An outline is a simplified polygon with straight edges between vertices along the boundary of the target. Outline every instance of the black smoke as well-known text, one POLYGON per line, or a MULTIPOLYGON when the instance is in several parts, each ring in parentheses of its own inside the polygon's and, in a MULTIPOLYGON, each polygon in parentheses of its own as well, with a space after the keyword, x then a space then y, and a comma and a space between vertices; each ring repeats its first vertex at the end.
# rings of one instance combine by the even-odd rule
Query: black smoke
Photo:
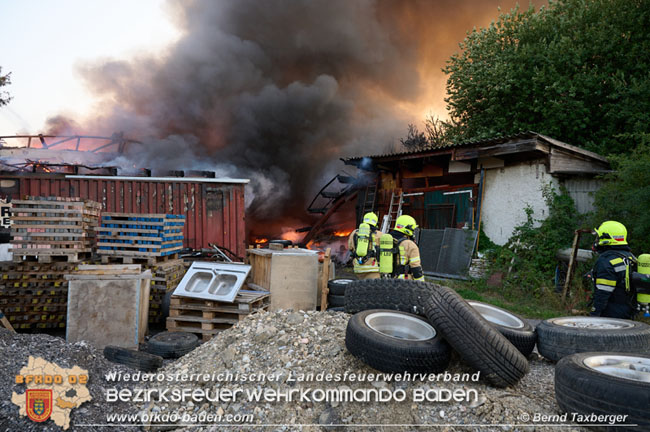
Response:
MULTIPOLYGON (((145 149, 136 149, 124 156, 131 162, 160 171, 175 169, 210 169, 221 175, 251 178, 247 199, 253 221, 303 213, 306 205, 328 174, 335 174, 339 156, 378 153, 397 142, 414 115, 408 104, 421 103, 434 64, 438 71, 468 27, 453 26, 451 22, 482 21, 487 14, 495 16, 499 1, 359 0, 194 0, 173 0, 167 4, 170 16, 184 35, 164 53, 127 60, 98 61, 82 67, 82 75, 100 102, 98 111, 79 127, 88 132, 110 134, 120 131, 145 143, 145 149), (454 31, 453 43, 443 41, 454 31)), ((50 123, 54 131, 66 122, 60 118, 50 123)))

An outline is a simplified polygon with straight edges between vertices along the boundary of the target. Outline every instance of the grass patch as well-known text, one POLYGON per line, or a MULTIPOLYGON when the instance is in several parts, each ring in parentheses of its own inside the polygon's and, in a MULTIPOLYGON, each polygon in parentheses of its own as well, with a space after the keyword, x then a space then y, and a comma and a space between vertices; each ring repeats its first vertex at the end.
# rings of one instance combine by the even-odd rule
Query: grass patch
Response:
POLYGON ((546 295, 538 297, 534 297, 522 292, 515 291, 507 293, 507 296, 493 288, 487 286, 483 280, 469 281, 448 280, 443 282, 437 281, 433 281, 450 287, 457 291, 464 299, 484 302, 510 311, 526 318, 545 319, 561 316, 572 315, 565 305, 563 307, 558 296, 550 293, 546 295))

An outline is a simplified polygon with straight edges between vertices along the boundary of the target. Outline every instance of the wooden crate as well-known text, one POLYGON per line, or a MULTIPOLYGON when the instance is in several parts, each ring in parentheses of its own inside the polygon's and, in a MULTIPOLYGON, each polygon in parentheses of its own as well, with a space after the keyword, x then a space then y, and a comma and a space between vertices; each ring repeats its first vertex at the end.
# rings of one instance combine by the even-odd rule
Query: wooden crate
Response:
POLYGON ((149 259, 152 264, 168 256, 175 255, 183 248, 183 229, 185 221, 185 215, 156 214, 116 213, 106 212, 102 214, 101 226, 97 230, 98 234, 97 253, 107 260, 111 259, 132 260, 139 258, 149 259))
POLYGON ((61 261, 66 262, 78 262, 84 259, 89 258, 95 244, 94 229, 98 224, 101 205, 95 202, 78 198, 44 197, 37 197, 29 196, 24 200, 13 200, 13 204, 11 233, 12 238, 10 251, 14 254, 14 262, 29 261, 35 261, 45 263, 61 261))
POLYGON ((243 319, 248 315, 255 312, 268 309, 270 302, 270 296, 268 292, 262 292, 241 290, 238 294, 233 303, 204 300, 186 297, 172 296, 170 304, 170 315, 167 319, 167 331, 181 331, 195 333, 202 337, 203 341, 209 340, 212 336, 229 328, 243 319))
POLYGON ((270 310, 286 309, 301 310, 315 310, 317 305, 318 277, 318 252, 303 249, 289 248, 281 250, 259 249, 247 249, 247 263, 251 265, 251 270, 248 285, 255 289, 269 291, 271 295, 270 310))

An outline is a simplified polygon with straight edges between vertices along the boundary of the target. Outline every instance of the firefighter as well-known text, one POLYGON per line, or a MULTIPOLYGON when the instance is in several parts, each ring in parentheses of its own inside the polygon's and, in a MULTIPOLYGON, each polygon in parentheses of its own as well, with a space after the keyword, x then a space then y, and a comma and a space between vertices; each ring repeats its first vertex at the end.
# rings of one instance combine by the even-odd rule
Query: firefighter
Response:
POLYGON ((414 218, 407 215, 403 215, 396 218, 395 227, 389 232, 393 237, 396 248, 396 264, 394 270, 394 276, 401 279, 412 279, 420 281, 424 281, 423 271, 421 266, 420 253, 417 244, 413 241, 414 231, 418 226, 414 218))
POLYGON ((627 242, 627 231, 624 225, 615 221, 605 221, 595 231, 597 238, 592 249, 600 254, 592 270, 594 285, 593 303, 590 315, 606 317, 631 319, 636 311, 636 296, 630 284, 630 278, 633 266, 636 262, 636 258, 632 254, 627 242))
POLYGON ((372 212, 364 214, 363 220, 358 229, 356 229, 350 234, 348 242, 348 248, 351 254, 353 260, 354 272, 358 279, 376 279, 380 278, 378 257, 377 253, 379 244, 379 240, 382 234, 378 229, 378 216, 372 212))

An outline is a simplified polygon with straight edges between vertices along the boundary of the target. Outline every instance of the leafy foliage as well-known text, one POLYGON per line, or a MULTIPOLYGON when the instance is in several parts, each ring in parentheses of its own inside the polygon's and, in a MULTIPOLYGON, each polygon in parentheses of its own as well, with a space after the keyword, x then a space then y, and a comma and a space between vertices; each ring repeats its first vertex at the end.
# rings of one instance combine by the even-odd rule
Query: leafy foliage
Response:
POLYGON ((650 213, 648 205, 650 201, 650 134, 635 136, 626 136, 630 143, 637 143, 635 151, 628 155, 612 156, 610 160, 615 171, 605 176, 605 185, 596 193, 595 202, 597 208, 596 217, 599 222, 607 220, 616 220, 624 224, 628 231, 628 242, 636 254, 645 253, 650 253, 650 213))
POLYGON ((650 31, 650 0, 551 0, 548 7, 535 12, 532 7, 524 11, 517 9, 502 15, 487 28, 471 31, 460 45, 461 52, 451 57, 443 71, 447 74, 448 108, 451 118, 448 128, 449 137, 456 141, 487 138, 527 130, 532 130, 604 154, 626 152, 630 147, 623 134, 650 133, 650 31))
MULTIPOLYGON (((0 66, 0 88, 10 84, 10 77, 11 73, 5 74, 7 75, 2 75, 2 69, 0 66)), ((8 104, 11 99, 10 95, 5 91, 1 91, 0 89, 0 107, 5 105, 8 104)))

